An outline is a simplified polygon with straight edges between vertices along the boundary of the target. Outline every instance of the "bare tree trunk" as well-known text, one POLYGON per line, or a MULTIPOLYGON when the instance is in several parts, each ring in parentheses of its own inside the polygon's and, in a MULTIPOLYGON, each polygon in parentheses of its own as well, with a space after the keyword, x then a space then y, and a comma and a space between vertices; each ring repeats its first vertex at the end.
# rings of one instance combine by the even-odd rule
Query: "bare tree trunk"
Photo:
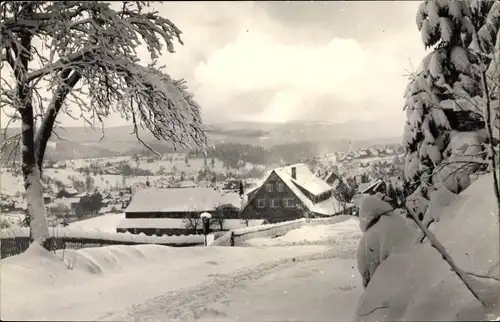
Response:
MULTIPOLYGON (((497 203, 497 211, 498 225, 499 237, 500 235, 500 185, 498 175, 498 171, 496 161, 497 156, 496 150, 494 144, 494 135, 492 125, 492 116, 491 114, 495 109, 492 110, 491 103, 489 95, 489 90, 488 85, 486 79, 486 75, 484 71, 481 71, 481 77, 482 85, 484 89, 484 97, 486 101, 485 112, 485 119, 486 127, 489 139, 489 150, 490 154, 493 178, 493 188, 497 203)), ((493 119, 496 117, 493 115, 493 119)))
POLYGON ((46 242, 49 237, 49 230, 46 218, 42 192, 40 172, 36 161, 34 147, 34 133, 33 110, 30 102, 23 108, 22 119, 22 168, 24 180, 24 184, 27 195, 27 203, 28 213, 30 217, 30 242, 37 242, 47 248, 46 242))
MULTIPOLYGON (((35 134, 33 109, 31 93, 26 77, 30 55, 32 36, 29 32, 22 32, 20 35, 20 46, 14 47, 18 62, 15 64, 14 71, 17 83, 17 95, 20 105, 16 107, 21 116, 22 124, 22 169, 27 198, 28 213, 30 217, 30 241, 34 241, 48 249, 47 241, 49 236, 49 230, 46 218, 41 186, 41 179, 39 170, 37 165, 35 153, 34 132, 35 134)), ((25 4, 22 10, 29 15, 33 12, 33 2, 25 4)))

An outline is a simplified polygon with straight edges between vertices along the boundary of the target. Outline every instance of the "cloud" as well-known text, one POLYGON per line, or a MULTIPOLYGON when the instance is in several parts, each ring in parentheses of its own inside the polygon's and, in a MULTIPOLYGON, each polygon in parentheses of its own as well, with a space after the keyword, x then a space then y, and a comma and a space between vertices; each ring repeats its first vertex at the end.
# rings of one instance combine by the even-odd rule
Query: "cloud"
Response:
POLYGON ((344 121, 359 117, 380 121, 376 113, 371 113, 369 104, 383 110, 380 115, 386 114, 391 109, 398 114, 406 81, 404 68, 409 68, 408 54, 403 43, 394 41, 406 39, 405 34, 395 35, 370 43, 362 44, 353 39, 334 38, 326 43, 306 46, 299 43, 292 45, 280 43, 274 36, 255 30, 241 32, 233 42, 216 51, 205 61, 200 63, 193 72, 197 88, 196 95, 204 107, 209 109, 216 105, 220 109, 227 106, 233 96, 238 95, 245 110, 233 108, 233 112, 254 120, 284 122, 316 115, 317 120, 325 120, 335 113, 337 118, 330 121, 344 121), (255 91, 263 91, 270 88, 276 88, 273 97, 266 102, 266 106, 252 106, 246 102, 245 93, 249 95, 255 91), (320 104, 329 99, 343 104, 329 107, 334 113, 329 112, 320 104))
MULTIPOLYGON (((159 65, 166 65, 166 71, 175 78, 185 78, 198 103, 202 106, 202 114, 206 122, 235 120, 282 121, 301 119, 340 122, 357 119, 379 122, 394 122, 395 131, 400 133, 404 116, 401 110, 403 89, 408 81, 402 75, 410 68, 409 57, 416 66, 425 53, 413 20, 419 3, 411 2, 362 3, 356 2, 246 2, 167 2, 154 5, 161 15, 175 23, 183 32, 184 45, 177 45, 175 54, 165 53, 159 60, 159 65)), ((127 124, 114 114, 105 122, 106 126, 127 124)), ((64 116, 60 120, 67 126, 82 125, 84 121, 76 121, 64 116)), ((143 47, 138 53, 146 59, 148 53, 143 47)))

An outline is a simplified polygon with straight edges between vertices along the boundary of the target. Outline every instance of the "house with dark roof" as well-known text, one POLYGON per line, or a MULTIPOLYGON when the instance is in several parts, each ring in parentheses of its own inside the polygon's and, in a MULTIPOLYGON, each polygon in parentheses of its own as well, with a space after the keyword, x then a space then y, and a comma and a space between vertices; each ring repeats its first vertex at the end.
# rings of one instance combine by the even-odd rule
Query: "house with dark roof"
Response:
POLYGON ((247 194, 248 201, 241 213, 241 218, 252 219, 264 219, 271 223, 293 220, 305 217, 322 217, 334 215, 341 212, 342 208, 334 196, 334 189, 330 184, 314 175, 306 164, 296 164, 273 169, 267 174, 261 185, 247 194))
POLYGON ((125 210, 125 218, 117 225, 117 232, 143 233, 147 235, 174 235, 202 233, 200 213, 207 212, 213 215, 212 230, 226 230, 261 224, 263 220, 244 221, 240 219, 241 199, 238 192, 226 191, 210 188, 195 187, 197 188, 169 188, 161 189, 155 188, 139 189, 135 192, 129 205, 125 210), (223 220, 218 220, 221 216, 219 211, 223 211, 223 220))

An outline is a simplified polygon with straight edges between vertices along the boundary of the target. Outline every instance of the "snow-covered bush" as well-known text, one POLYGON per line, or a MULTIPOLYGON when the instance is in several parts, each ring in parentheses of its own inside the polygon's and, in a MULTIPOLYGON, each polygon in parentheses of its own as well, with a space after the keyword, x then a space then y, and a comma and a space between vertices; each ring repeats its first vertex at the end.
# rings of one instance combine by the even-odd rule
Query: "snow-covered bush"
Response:
MULTIPOLYGON (((427 243, 412 243, 404 253, 392 254, 382 262, 375 272, 359 302, 355 321, 366 321, 467 320, 482 320, 489 311, 499 310, 500 306, 490 309, 485 309, 458 278, 456 274, 442 258, 440 253, 434 249, 427 243)), ((426 215, 435 217, 434 233, 457 265, 469 275, 476 291, 480 294, 483 300, 491 304, 498 300, 500 292, 500 282, 490 278, 477 278, 470 274, 495 277, 500 275, 499 258, 500 251, 498 241, 498 216, 492 216, 496 207, 495 197, 491 188, 492 182, 491 174, 481 176, 468 188, 459 195, 441 189, 430 193, 431 204, 426 215)))
POLYGON ((357 253, 357 257, 358 269, 361 275, 363 282, 363 286, 366 287, 377 268, 389 255, 396 253, 404 252, 410 244, 413 244, 417 236, 417 230, 409 224, 405 218, 395 211, 391 205, 377 196, 371 195, 364 195, 356 199, 355 203, 359 210, 359 223, 363 236, 360 241, 357 253))

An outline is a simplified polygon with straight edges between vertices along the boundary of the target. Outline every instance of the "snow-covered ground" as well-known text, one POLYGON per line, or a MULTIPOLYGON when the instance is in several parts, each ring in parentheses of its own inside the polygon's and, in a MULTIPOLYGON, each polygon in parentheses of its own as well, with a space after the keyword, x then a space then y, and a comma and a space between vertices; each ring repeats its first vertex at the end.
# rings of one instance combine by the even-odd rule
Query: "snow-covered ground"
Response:
POLYGON ((69 225, 70 227, 79 228, 87 230, 97 230, 105 232, 115 233, 117 225, 121 220, 125 219, 124 213, 110 214, 112 213, 103 215, 91 218, 84 220, 74 222, 69 225))
MULTIPOLYGON (((338 229, 329 228, 330 234, 326 234, 323 226, 312 227, 319 232, 310 231, 310 239, 318 245, 277 246, 271 247, 209 247, 175 248, 151 245, 131 246, 113 246, 61 252, 53 254, 33 247, 23 254, 5 259, 1 261, 2 286, 1 291, 1 318, 23 320, 130 320, 155 321, 176 319, 185 320, 257 320, 261 321, 282 320, 311 320, 318 321, 345 320, 353 316, 361 288, 355 264, 355 247, 360 234, 356 224, 349 220, 333 225, 338 229), (67 269, 73 262, 75 268, 67 269), (64 254, 65 262, 60 259, 64 254)), ((292 243, 302 241, 304 234, 297 240, 293 240, 292 233, 282 236, 292 243)))
POLYGON ((243 242, 247 246, 291 246, 296 245, 327 244, 331 243, 336 244, 340 244, 349 249, 357 246, 358 238, 360 235, 358 218, 351 218, 337 224, 330 225, 308 226, 304 226, 298 229, 292 230, 282 236, 275 238, 256 238, 243 242))
POLYGON ((13 225, 17 225, 18 224, 23 220, 24 220, 25 215, 20 213, 2 213, 2 218, 6 220, 13 225))

